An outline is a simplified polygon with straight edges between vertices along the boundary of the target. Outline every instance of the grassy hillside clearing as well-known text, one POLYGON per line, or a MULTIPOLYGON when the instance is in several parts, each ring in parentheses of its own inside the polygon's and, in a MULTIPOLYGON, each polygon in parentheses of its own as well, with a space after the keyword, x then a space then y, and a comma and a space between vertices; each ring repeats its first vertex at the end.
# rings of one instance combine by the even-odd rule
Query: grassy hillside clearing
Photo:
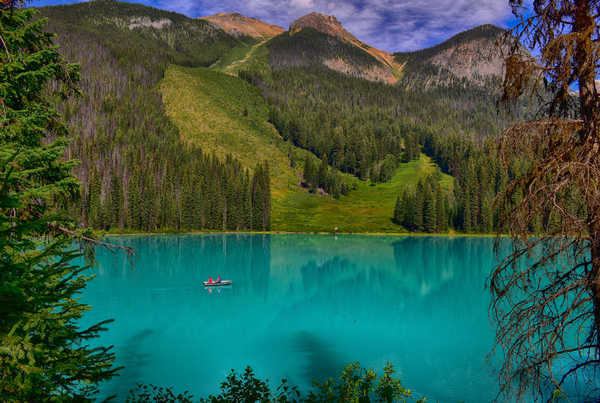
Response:
POLYGON ((264 40, 257 43, 248 45, 240 45, 231 49, 231 51, 224 55, 221 59, 211 66, 211 69, 232 75, 237 75, 240 70, 245 70, 262 73, 263 78, 268 78, 270 74, 270 69, 268 65, 268 50, 265 44, 270 40, 264 40))
MULTIPOLYGON (((304 192, 294 192, 285 195, 284 199, 279 201, 281 214, 273 217, 273 227, 280 230, 289 231, 316 232, 332 232, 336 226, 339 232, 374 232, 391 233, 404 232, 404 229, 391 221, 397 196, 401 193, 406 186, 415 186, 420 178, 439 169, 428 157, 421 155, 420 159, 403 164, 397 169, 391 181, 387 183, 372 185, 367 182, 359 182, 357 189, 337 200, 329 196, 317 196, 304 192)), ((443 174, 441 184, 445 189, 451 189, 453 177, 443 174)))
MULTIPOLYGON (((328 232, 337 227, 340 232, 403 232, 403 228, 390 222, 396 198, 406 185, 414 185, 421 177, 438 169, 427 157, 401 165, 390 182, 373 186, 346 175, 346 179, 356 183, 357 189, 337 200, 328 195, 311 194, 299 185, 302 168, 298 162, 304 161, 307 151, 292 146, 284 141, 268 121, 268 105, 257 89, 239 78, 204 68, 188 68, 170 65, 160 86, 168 115, 177 126, 186 140, 199 145, 207 152, 212 152, 221 157, 232 155, 237 158, 247 167, 253 169, 259 160, 268 160, 271 168, 272 188, 272 228, 277 231, 328 232), (290 153, 297 163, 295 168, 290 168, 290 153)), ((452 185, 452 178, 443 174, 442 181, 446 189, 452 185)))

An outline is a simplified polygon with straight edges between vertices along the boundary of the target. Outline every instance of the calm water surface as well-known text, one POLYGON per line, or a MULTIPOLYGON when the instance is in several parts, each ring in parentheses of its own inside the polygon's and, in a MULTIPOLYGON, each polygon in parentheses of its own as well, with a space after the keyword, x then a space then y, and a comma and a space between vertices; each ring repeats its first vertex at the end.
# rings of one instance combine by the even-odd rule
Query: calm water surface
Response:
POLYGON ((359 360, 363 366, 381 369, 388 360, 394 364, 404 384, 430 401, 451 402, 486 402, 493 398, 497 389, 495 379, 485 359, 494 339, 488 316, 489 291, 485 290, 485 282, 494 264, 493 238, 332 236, 328 235, 202 235, 111 238, 114 242, 134 247, 137 253, 132 267, 123 256, 101 251, 98 257, 101 265, 82 298, 94 308, 85 318, 90 323, 113 317, 115 321, 99 340, 103 344, 114 344, 119 365, 126 366, 119 377, 103 386, 103 394, 118 394, 122 399, 138 381, 174 387, 176 391, 188 390, 198 397, 216 392, 231 368, 241 371, 250 364, 260 378, 268 378, 278 386, 281 376, 305 390, 313 380, 337 376, 346 364, 359 360), (234 282, 233 286, 221 289, 204 288, 202 280, 219 275, 234 282))

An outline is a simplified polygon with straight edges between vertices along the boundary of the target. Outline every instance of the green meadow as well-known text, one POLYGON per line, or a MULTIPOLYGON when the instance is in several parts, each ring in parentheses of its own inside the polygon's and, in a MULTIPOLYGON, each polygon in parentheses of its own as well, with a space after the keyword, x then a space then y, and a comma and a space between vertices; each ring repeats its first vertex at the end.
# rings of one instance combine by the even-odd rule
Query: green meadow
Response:
MULTIPOLYGON (((389 233, 401 233, 405 230, 391 221, 396 198, 406 186, 414 186, 420 178, 440 169, 423 154, 420 159, 399 165, 390 182, 378 184, 362 181, 346 175, 346 179, 355 183, 355 189, 337 199, 329 195, 309 193, 301 184, 302 162, 308 152, 284 141, 268 120, 269 107, 257 88, 234 76, 216 70, 203 68, 190 68, 170 65, 160 86, 168 115, 178 127, 185 141, 201 146, 205 153, 213 153, 220 157, 234 156, 247 168, 252 170, 258 161, 266 160, 270 163, 272 194, 272 230, 277 231, 302 232, 332 232, 337 226, 338 232, 389 233), (291 167, 290 154, 296 163, 291 167)), ((261 57, 247 57, 250 52, 260 52, 265 48, 256 46, 251 49, 234 51, 250 62, 262 59, 261 57)), ((448 189, 452 186, 452 177, 442 174, 442 185, 448 189)))

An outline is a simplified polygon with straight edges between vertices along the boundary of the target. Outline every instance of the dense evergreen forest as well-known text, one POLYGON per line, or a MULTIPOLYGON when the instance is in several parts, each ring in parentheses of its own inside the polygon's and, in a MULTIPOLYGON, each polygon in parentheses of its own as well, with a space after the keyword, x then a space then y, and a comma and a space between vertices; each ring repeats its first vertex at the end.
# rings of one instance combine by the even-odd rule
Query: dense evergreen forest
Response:
POLYGON ((198 229, 233 230, 241 229, 270 230, 270 184, 268 163, 259 162, 253 173, 244 169, 232 158, 221 160, 182 140, 177 129, 166 116, 161 97, 155 87, 162 78, 169 62, 191 66, 208 66, 241 41, 252 42, 251 38, 234 38, 204 21, 191 19, 181 15, 139 5, 106 1, 97 1, 73 5, 42 8, 42 15, 49 18, 47 30, 58 33, 56 41, 67 60, 81 63, 81 97, 56 100, 58 109, 63 115, 74 138, 68 149, 69 155, 82 161, 75 171, 82 184, 80 203, 69 207, 83 224, 102 229, 155 231, 161 229, 190 230, 198 229), (130 16, 136 16, 132 24, 130 16))
MULTIPOLYGON (((464 79, 457 79, 448 83, 430 87, 416 85, 414 81, 390 85, 353 78, 317 65, 310 66, 274 69, 271 80, 261 82, 265 96, 272 102, 271 120, 284 137, 298 146, 309 150, 338 169, 375 182, 388 180, 399 162, 407 162, 416 158, 423 152, 435 160, 444 172, 455 177, 454 192, 444 196, 449 206, 439 213, 445 216, 442 220, 455 229, 466 232, 490 232, 497 224, 497 212, 492 211, 492 200, 499 190, 508 180, 512 173, 502 168, 490 141, 519 114, 523 113, 527 106, 522 104, 512 114, 497 108, 498 93, 464 79)), ((407 229, 436 232, 446 226, 425 226, 419 225, 404 225, 407 229)), ((406 189, 413 194, 417 189, 406 189)))
MULTIPOLYGON (((363 50, 308 28, 290 35, 285 33, 266 43, 265 62, 270 71, 241 71, 240 77, 259 87, 271 106, 269 118, 284 139, 313 153, 320 161, 308 157, 303 161, 290 160, 290 165, 303 164, 301 183, 313 193, 324 192, 338 198, 352 190, 337 171, 349 173, 369 182, 385 182, 391 179, 399 163, 418 159, 422 152, 431 157, 445 173, 455 178, 452 188, 441 188, 435 175, 398 194, 397 210, 390 212, 390 219, 411 231, 444 232, 450 228, 464 232, 488 232, 499 229, 500 205, 493 206, 493 199, 504 186, 522 170, 522 160, 507 167, 501 164, 493 140, 508 125, 536 110, 525 101, 508 111, 497 106, 499 79, 474 80, 454 76, 450 71, 426 63, 428 57, 462 41, 498 35, 496 27, 486 27, 456 36, 448 42, 423 51, 394 55, 399 62, 406 63, 400 81, 393 85, 366 80, 326 68, 321 62, 327 57, 341 57, 357 70, 369 68, 378 62, 363 50), (418 214, 408 219, 408 209, 418 214)), ((81 219, 82 224, 110 230, 270 229, 270 188, 268 163, 257 156, 257 167, 249 173, 233 158, 219 159, 184 140, 166 116, 161 97, 155 88, 169 63, 191 66, 211 66, 233 48, 255 44, 251 37, 231 37, 205 21, 139 5, 104 0, 74 5, 42 8, 42 14, 50 18, 49 30, 58 33, 57 42, 68 60, 81 62, 82 97, 56 101, 75 138, 67 151, 82 161, 76 172, 82 183, 81 202, 71 208, 81 219)), ((540 218, 540 226, 550 220, 540 218)))

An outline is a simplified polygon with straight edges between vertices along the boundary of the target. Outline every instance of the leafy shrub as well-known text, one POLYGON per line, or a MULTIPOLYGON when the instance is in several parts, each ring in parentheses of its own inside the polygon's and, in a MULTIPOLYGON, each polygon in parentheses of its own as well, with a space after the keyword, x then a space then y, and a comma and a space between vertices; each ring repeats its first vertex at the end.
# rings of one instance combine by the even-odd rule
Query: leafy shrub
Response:
MULTIPOLYGON (((199 403, 218 403, 231 402, 242 403, 259 402, 263 403, 322 402, 341 402, 362 403, 379 402, 383 403, 406 402, 413 399, 410 389, 404 388, 400 380, 393 376, 395 372, 391 363, 385 365, 382 375, 378 377, 376 372, 371 369, 363 369, 357 361, 349 365, 344 369, 338 380, 330 378, 323 383, 314 382, 314 390, 303 397, 296 386, 290 386, 286 379, 282 379, 281 384, 273 391, 269 385, 268 380, 264 381, 256 377, 252 369, 248 365, 243 374, 237 374, 233 369, 221 386, 221 393, 215 396, 211 395, 199 399, 199 403)), ((137 390, 131 390, 127 399, 127 403, 138 403, 151 401, 169 403, 189 403, 193 401, 193 396, 186 391, 182 394, 176 394, 169 388, 138 384, 137 390)), ((426 398, 416 399, 416 403, 425 403, 426 398)))

